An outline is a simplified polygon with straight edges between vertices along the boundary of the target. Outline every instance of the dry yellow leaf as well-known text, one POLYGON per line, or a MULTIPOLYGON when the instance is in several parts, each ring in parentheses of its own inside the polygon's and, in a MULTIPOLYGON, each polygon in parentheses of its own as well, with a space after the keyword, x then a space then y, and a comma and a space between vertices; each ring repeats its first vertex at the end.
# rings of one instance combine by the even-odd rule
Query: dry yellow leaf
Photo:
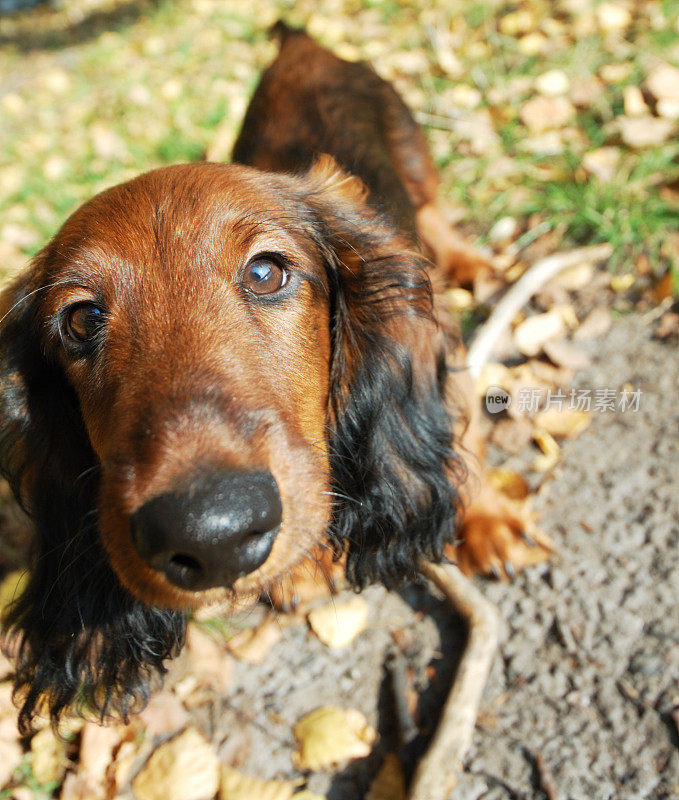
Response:
POLYGON ((137 800, 207 800, 215 795, 219 786, 219 761, 212 747, 197 730, 189 727, 181 734, 158 748, 135 778, 133 782, 133 791, 137 800))
POLYGON ((535 416, 535 423, 539 428, 543 429, 552 436, 562 438, 574 438, 587 428, 590 422, 590 415, 587 411, 568 408, 549 407, 535 416))
POLYGON ((529 488, 524 478, 518 473, 513 470, 499 468, 495 468, 488 471, 488 475, 492 485, 509 498, 519 501, 525 499, 529 493, 529 488))
POLYGON ((560 456, 560 447, 550 433, 545 430, 537 427, 533 433, 533 438, 543 452, 534 459, 533 467, 536 471, 545 472, 553 468, 559 460, 560 456))
POLYGON ((233 669, 233 660, 227 652, 224 644, 219 642, 212 636, 195 623, 190 623, 187 629, 187 648, 190 670, 197 678, 199 684, 220 692, 225 691, 228 687, 233 669))
POLYGON ((60 781, 64 775, 67 764, 66 749, 66 742, 56 736, 51 727, 47 727, 35 734, 31 741, 31 748, 32 758, 31 765, 33 774, 37 782, 41 784, 46 784, 60 781))
POLYGON ((228 649, 237 659, 252 664, 261 664, 273 646, 280 640, 282 633, 280 625, 271 617, 267 617, 261 624, 254 628, 242 631, 230 639, 228 643, 228 649))
POLYGON ((520 352, 528 356, 533 356, 539 353, 544 343, 550 340, 564 337, 566 333, 566 326, 562 315, 555 310, 537 314, 526 319, 517 326, 514 331, 514 342, 520 352))
POLYGON ((264 780, 246 775, 224 764, 221 769, 221 775, 219 800, 291 800, 294 791, 302 781, 292 781, 264 780))
POLYGON ((364 757, 368 755, 378 735, 368 724, 363 714, 356 710, 345 710, 338 707, 329 706, 319 708, 302 717, 295 726, 293 732, 299 746, 292 756, 293 762, 298 769, 316 771, 331 767, 348 759, 364 757))
POLYGON ((392 753, 388 753, 385 758, 381 767, 375 778, 372 782, 366 795, 365 800, 406 800, 406 794, 405 779, 402 767, 400 761, 396 755, 392 753))
POLYGON ((329 647, 336 648, 344 647, 366 628, 369 611, 369 607, 366 601, 360 597, 353 597, 346 601, 340 602, 331 602, 312 610, 308 616, 309 623, 312 629, 321 642, 329 647))

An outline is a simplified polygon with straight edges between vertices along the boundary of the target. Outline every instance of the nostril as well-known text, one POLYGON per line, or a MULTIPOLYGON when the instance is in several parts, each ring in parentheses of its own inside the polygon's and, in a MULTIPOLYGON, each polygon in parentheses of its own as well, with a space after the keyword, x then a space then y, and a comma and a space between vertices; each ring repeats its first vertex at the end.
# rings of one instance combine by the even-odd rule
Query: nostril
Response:
POLYGON ((163 566, 162 570, 170 581, 181 588, 190 589, 194 589, 198 587, 204 577, 205 571, 203 565, 195 558, 187 554, 179 553, 175 553, 168 558, 163 566))

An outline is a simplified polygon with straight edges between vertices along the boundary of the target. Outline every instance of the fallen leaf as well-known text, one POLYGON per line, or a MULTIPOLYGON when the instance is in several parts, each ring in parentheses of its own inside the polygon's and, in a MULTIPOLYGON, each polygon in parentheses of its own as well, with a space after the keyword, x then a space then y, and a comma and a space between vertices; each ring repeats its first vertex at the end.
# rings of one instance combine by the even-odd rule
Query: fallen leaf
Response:
MULTIPOLYGON (((221 769, 219 800, 291 800, 295 790, 304 780, 294 781, 265 780, 248 776, 224 764, 221 769)), ((295 799, 300 795, 295 794, 295 799)))
POLYGON ((333 648, 341 648, 347 645, 366 628, 369 611, 369 607, 366 601, 360 597, 354 597, 344 602, 331 602, 312 610, 308 616, 309 624, 320 641, 327 646, 333 648))
POLYGON ((564 127, 575 116, 575 108, 569 100, 562 96, 550 97, 542 95, 537 95, 524 103, 521 107, 519 114, 521 120, 526 127, 533 132, 537 133, 551 129, 564 127))
POLYGON ((456 287, 445 292, 444 299, 452 311, 458 313, 469 309, 474 306, 474 299, 472 293, 464 288, 456 287))
POLYGON ((537 414, 534 420, 536 425, 554 437, 561 438, 574 438, 587 428, 591 420, 590 414, 586 411, 573 409, 565 407, 560 408, 552 406, 537 414))
POLYGON ((135 778, 132 785, 137 800, 207 800, 215 795, 219 787, 219 760, 212 747, 195 728, 188 728, 181 734, 158 748, 135 778))
POLYGON ((617 121, 623 142, 630 147, 637 149, 658 145, 664 143, 674 131, 675 127, 673 120, 653 117, 649 115, 636 117, 618 116, 617 121))
POLYGON ((636 86, 628 86, 623 89, 623 106, 626 115, 631 117, 644 115, 649 113, 649 109, 645 101, 641 90, 636 86))
POLYGON ((531 440, 533 427, 531 423, 525 416, 500 420, 494 427, 490 436, 491 441, 506 452, 513 455, 519 453, 528 443, 531 440))
POLYGON ((536 428, 533 433, 533 439, 542 451, 541 455, 536 456, 533 463, 533 469, 540 472, 545 472, 550 470, 558 463, 560 456, 560 447, 550 433, 543 429, 536 428))
POLYGON ((518 40, 517 45, 518 50, 524 55, 529 56, 535 56, 545 52, 548 46, 548 39, 542 34, 536 31, 527 34, 523 36, 518 40))
POLYGON ((626 6, 619 3, 606 2, 598 6, 595 13, 600 29, 604 33, 621 33, 625 31, 631 23, 632 19, 630 12, 626 6))
POLYGON ((581 262, 581 263, 563 271, 549 282, 548 286, 556 285, 568 291, 574 291, 585 288, 591 284, 592 279, 594 272, 594 268, 592 262, 581 262))
POLYGON ((14 771, 22 761, 23 757, 23 750, 18 741, 0 739, 0 787, 4 786, 10 779, 14 771))
POLYGON ((495 222, 488 233, 488 239, 491 243, 496 244, 507 242, 515 238, 518 228, 518 223, 516 219, 510 216, 505 216, 495 222))
POLYGON ((545 313, 535 315, 527 318, 514 329, 514 342, 519 351, 525 355, 530 356, 537 355, 545 343, 551 339, 563 338, 566 334, 566 327, 562 315, 553 310, 545 313))
POLYGON ((30 747, 32 756, 31 765, 33 774, 37 782, 41 784, 47 784, 61 781, 67 767, 66 742, 62 739, 57 737, 51 727, 46 727, 32 737, 30 747))
POLYGON ((565 72, 559 69, 552 69, 538 76, 535 81, 535 88, 542 94, 548 96, 556 96, 566 94, 570 88, 570 82, 565 72))
POLYGON ((576 347, 566 340, 556 340, 543 343, 543 348, 544 352, 547 356, 555 365, 573 370, 583 369, 590 365, 590 358, 584 351, 576 347))
POLYGON ((582 159, 582 164, 586 171, 590 173, 603 183, 609 182, 615 177, 620 159, 621 154, 619 149, 615 147, 602 147, 585 153, 582 159))
POLYGON ((513 500, 520 501, 527 498, 529 494, 529 488, 524 478, 517 472, 513 470, 497 468, 488 470, 488 476, 492 485, 503 494, 513 500))
POLYGON ((365 797, 365 800, 406 800, 406 790, 404 772, 399 758, 393 753, 387 753, 380 769, 371 784, 365 797))
POLYGON ((635 281, 635 276, 631 273, 626 273, 628 274, 614 275, 610 276, 610 285, 612 290, 618 293, 626 291, 632 287, 635 281))
POLYGON ((254 628, 245 630, 237 634, 228 641, 228 649, 237 659, 252 664, 261 664, 274 645, 281 639, 282 633, 280 626, 273 617, 267 617, 261 624, 254 628))
POLYGON ((626 80, 631 74, 634 68, 634 64, 630 61, 626 62, 605 64, 600 71, 600 77, 608 84, 619 83, 626 80))
POLYGON ((295 726, 293 732, 299 748, 292 754, 293 762, 298 769, 316 771, 331 767, 347 760, 367 756, 371 751, 371 747, 378 735, 368 724, 363 714, 355 710, 345 710, 337 707, 330 706, 319 708, 302 717, 295 726))
POLYGON ((142 721, 147 736, 152 739, 158 736, 172 734, 184 727, 189 722, 189 716, 181 701, 174 692, 167 689, 153 694, 148 704, 140 714, 138 718, 142 721))
POLYGON ((116 725, 106 726, 92 722, 85 722, 81 732, 79 759, 77 774, 83 780, 93 789, 93 796, 105 796, 104 788, 106 779, 106 772, 113 758, 113 752, 122 738, 123 730, 116 725))
POLYGON ((190 671, 196 676, 199 685, 207 687, 218 692, 224 692, 228 688, 233 668, 233 662, 225 647, 216 641, 214 637, 194 623, 190 623, 187 629, 187 649, 190 671))
POLYGON ((657 66, 651 71, 646 80, 646 86, 651 93, 658 101, 665 100, 679 102, 679 69, 666 63, 662 63, 657 66))
POLYGON ((526 8, 509 12, 500 19, 499 27, 501 32, 508 36, 515 36, 527 33, 535 27, 536 21, 534 15, 526 8))
POLYGON ((666 312, 660 319, 654 332, 655 338, 662 340, 674 336, 679 335, 679 314, 674 312, 666 312))
POLYGON ((574 332, 572 337, 576 340, 583 340, 597 338, 605 334, 610 328, 612 322, 610 312, 605 306, 600 306, 593 309, 574 332))

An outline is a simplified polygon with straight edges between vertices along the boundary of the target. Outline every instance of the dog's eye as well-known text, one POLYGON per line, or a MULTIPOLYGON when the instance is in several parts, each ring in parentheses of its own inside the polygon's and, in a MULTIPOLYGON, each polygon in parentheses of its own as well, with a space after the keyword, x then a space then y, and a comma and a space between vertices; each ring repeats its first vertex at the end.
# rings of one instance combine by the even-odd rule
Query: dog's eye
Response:
POLYGON ((64 330, 65 334, 72 342, 79 343, 85 343, 91 341, 98 333, 103 325, 105 320, 103 310, 92 303, 86 302, 76 304, 69 309, 65 317, 64 330))
POLYGON ((255 295, 267 295, 275 293, 285 286, 288 281, 289 275, 288 271, 271 258, 261 256, 254 259, 246 266, 242 280, 244 288, 255 295))

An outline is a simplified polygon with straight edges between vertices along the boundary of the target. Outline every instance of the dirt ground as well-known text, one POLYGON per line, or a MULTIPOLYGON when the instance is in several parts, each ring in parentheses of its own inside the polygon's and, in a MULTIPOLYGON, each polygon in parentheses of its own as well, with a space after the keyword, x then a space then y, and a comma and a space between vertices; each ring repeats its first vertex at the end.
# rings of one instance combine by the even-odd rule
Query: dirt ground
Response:
MULTIPOLYGON (((453 796, 458 800, 517 798, 591 800, 669 799, 679 797, 679 759, 676 708, 679 703, 679 628, 677 624, 679 560, 679 497, 676 472, 679 453, 679 410, 670 402, 679 382, 679 363, 674 348, 651 339, 648 324, 638 315, 618 320, 606 337, 589 344, 592 366, 577 375, 576 386, 583 388, 619 387, 628 381, 643 390, 639 412, 598 413, 588 431, 564 447, 562 462, 537 496, 542 527, 556 542, 559 554, 549 563, 530 569, 511 584, 478 581, 484 592, 500 609, 502 620, 501 644, 486 691, 467 767, 453 796)), ((245 752, 240 769, 264 777, 292 776, 290 728, 299 717, 317 706, 331 703, 362 710, 383 736, 375 754, 337 775, 312 775, 308 786, 331 800, 355 800, 363 795, 383 752, 394 746, 394 717, 385 663, 395 644, 390 631, 400 630, 416 687, 426 689, 422 716, 426 719, 440 701, 462 635, 443 605, 417 587, 398 596, 376 587, 365 593, 371 608, 370 627, 345 651, 329 651, 301 625, 289 627, 261 667, 237 663, 228 697, 201 723, 212 740, 222 741, 223 757, 245 752), (428 663, 448 666, 431 686, 426 669, 428 663)))

